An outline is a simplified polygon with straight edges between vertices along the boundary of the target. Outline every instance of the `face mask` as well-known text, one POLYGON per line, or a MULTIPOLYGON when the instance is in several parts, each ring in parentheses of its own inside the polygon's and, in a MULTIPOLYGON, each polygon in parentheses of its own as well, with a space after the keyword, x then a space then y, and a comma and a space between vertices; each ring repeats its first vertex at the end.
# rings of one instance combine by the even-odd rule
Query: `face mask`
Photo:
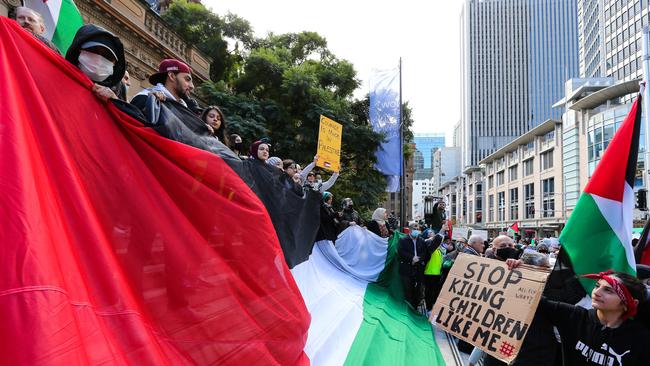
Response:
POLYGON ((91 79, 96 82, 100 82, 105 80, 113 74, 114 63, 100 55, 82 50, 78 58, 79 64, 79 69, 91 79))
POLYGON ((242 151, 242 147, 243 143, 241 142, 238 142, 234 143, 234 149, 240 151, 242 151))
POLYGON ((514 248, 507 247, 505 248, 498 249, 496 250, 496 254, 499 258, 506 259, 516 259, 517 257, 518 251, 514 248))
POLYGON ((410 233, 411 237, 416 238, 420 233, 420 231, 418 230, 412 230, 410 233))

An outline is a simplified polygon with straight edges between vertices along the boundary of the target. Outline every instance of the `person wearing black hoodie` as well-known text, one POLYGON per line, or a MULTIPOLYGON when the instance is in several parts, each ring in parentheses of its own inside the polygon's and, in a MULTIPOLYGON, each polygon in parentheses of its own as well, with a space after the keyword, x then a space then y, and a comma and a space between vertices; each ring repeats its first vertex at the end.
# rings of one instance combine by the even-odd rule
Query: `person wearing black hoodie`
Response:
POLYGON ((126 72, 126 62, 123 45, 119 38, 103 28, 93 24, 88 24, 81 27, 77 32, 65 56, 66 60, 78 68, 94 82, 93 91, 96 96, 105 102, 111 102, 119 109, 136 119, 145 123, 144 115, 138 109, 126 102, 119 99, 114 90, 118 90, 126 72))
POLYGON ((81 27, 77 32, 65 56, 66 60, 77 67, 92 80, 95 84, 93 91, 99 98, 105 101, 118 98, 110 88, 114 87, 120 83, 126 71, 126 62, 122 42, 116 36, 99 26, 92 24, 88 24, 81 27))

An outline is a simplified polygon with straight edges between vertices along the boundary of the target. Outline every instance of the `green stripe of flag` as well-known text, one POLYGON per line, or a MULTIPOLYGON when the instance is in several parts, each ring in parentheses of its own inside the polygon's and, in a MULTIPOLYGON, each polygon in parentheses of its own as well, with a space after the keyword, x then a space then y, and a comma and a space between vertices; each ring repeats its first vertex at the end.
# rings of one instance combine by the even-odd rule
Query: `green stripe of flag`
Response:
MULTIPOLYGON (((592 195, 588 193, 583 193, 580 198, 560 237, 560 241, 570 260, 575 273, 580 274, 596 273, 610 269, 635 274, 635 270, 630 267, 623 244, 602 213, 592 195)), ((586 291, 590 292, 594 285, 594 280, 579 278, 586 291)))
POLYGON ((72 42, 73 39, 77 31, 83 24, 83 19, 78 9, 72 0, 62 0, 61 7, 54 34, 53 33, 52 41, 57 47, 63 55, 65 55, 72 42))
POLYGON ((363 321, 346 358, 345 365, 384 365, 388 366, 401 365, 446 365, 435 341, 432 326, 425 317, 411 310, 405 301, 398 269, 397 245, 399 238, 397 233, 389 241, 386 265, 377 282, 369 284, 364 295, 363 316, 363 321))

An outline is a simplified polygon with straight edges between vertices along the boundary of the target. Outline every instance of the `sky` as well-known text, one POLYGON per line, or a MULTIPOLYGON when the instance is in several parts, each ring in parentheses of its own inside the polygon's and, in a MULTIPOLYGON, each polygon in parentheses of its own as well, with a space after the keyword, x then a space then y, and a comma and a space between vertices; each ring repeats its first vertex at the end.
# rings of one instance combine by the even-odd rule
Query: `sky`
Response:
POLYGON ((459 22, 462 0, 433 1, 411 0, 394 1, 376 0, 372 2, 349 0, 314 1, 310 0, 202 0, 204 5, 220 15, 231 12, 249 21, 256 35, 261 37, 270 32, 277 34, 292 32, 315 31, 327 39, 329 49, 339 58, 347 60, 353 64, 362 85, 354 95, 360 98, 369 92, 367 81, 372 69, 389 69, 397 66, 402 57, 402 81, 403 101, 408 101, 413 113, 414 124, 413 129, 415 133, 445 133, 447 146, 451 145, 453 127, 460 118, 460 48, 459 22))

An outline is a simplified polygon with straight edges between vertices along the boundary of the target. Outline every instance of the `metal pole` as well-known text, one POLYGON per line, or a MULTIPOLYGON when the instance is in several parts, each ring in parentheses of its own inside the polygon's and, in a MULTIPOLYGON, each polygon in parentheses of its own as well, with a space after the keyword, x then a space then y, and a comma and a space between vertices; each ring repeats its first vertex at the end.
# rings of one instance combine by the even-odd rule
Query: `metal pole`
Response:
POLYGON ((403 121, 402 98, 402 60, 400 56, 399 63, 399 85, 400 91, 399 96, 400 140, 401 153, 400 157, 402 162, 401 165, 400 190, 400 223, 403 228, 407 226, 406 217, 407 217, 406 212, 406 178, 405 180, 406 172, 406 163, 404 157, 404 126, 403 121))
POLYGON ((643 125, 645 129, 644 141, 645 145, 644 147, 645 151, 643 155, 644 159, 645 179, 645 187, 650 189, 650 166, 647 165, 650 164, 650 86, 648 82, 650 79, 650 26, 646 25, 643 29, 643 34, 641 48, 642 55, 641 56, 641 61, 643 65, 643 79, 646 84, 645 92, 641 99, 643 108, 642 109, 643 114, 645 114, 645 122, 643 125))

